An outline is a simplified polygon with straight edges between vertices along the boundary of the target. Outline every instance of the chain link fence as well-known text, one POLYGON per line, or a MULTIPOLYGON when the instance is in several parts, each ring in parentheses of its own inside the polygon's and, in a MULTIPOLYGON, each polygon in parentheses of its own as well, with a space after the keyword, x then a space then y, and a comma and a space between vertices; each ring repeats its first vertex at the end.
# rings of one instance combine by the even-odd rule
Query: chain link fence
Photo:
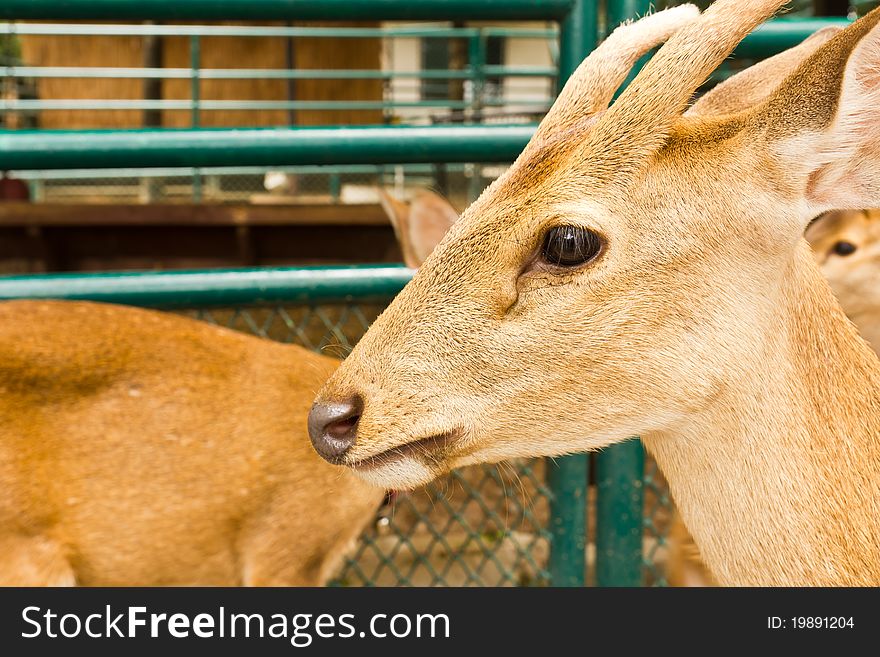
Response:
POLYGON ((375 202, 377 187, 401 190, 423 188, 435 189, 463 203, 470 203, 506 167, 474 163, 460 164, 414 165, 375 165, 272 167, 234 167, 92 170, 39 170, 14 172, 14 176, 26 182, 31 190, 31 201, 43 203, 187 203, 197 196, 203 203, 352 203, 375 202))
MULTIPOLYGON (((388 497, 333 580, 334 586, 539 586, 553 584, 547 567, 551 536, 548 530, 552 494, 545 482, 546 463, 543 459, 522 460, 464 468, 411 493, 388 497)), ((328 355, 344 357, 382 310, 383 304, 340 304, 194 309, 183 312, 195 318, 276 341, 299 344, 328 355)), ((648 461, 645 474, 643 580, 646 585, 665 585, 664 564, 671 513, 671 505, 666 485, 653 462, 648 461)), ((595 493, 591 485, 588 509, 587 582, 592 581, 595 493)))

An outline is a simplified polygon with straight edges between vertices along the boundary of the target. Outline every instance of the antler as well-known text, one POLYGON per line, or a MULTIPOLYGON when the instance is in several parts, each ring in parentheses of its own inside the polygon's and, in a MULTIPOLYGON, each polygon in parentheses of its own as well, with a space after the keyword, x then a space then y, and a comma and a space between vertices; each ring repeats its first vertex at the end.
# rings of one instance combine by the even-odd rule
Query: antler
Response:
POLYGON ((699 16, 699 8, 686 4, 652 14, 635 22, 621 25, 583 61, 569 79, 552 107, 544 118, 533 139, 533 143, 538 143, 561 131, 569 129, 591 116, 605 109, 615 93, 639 58, 699 16))
POLYGON ((610 172, 626 174, 632 166, 640 166, 648 156, 664 144, 671 128, 684 111, 694 91, 750 31, 774 14, 788 0, 717 0, 697 19, 673 35, 601 118, 590 132, 586 146, 591 153, 609 155, 613 161, 596 168, 597 173, 610 172))

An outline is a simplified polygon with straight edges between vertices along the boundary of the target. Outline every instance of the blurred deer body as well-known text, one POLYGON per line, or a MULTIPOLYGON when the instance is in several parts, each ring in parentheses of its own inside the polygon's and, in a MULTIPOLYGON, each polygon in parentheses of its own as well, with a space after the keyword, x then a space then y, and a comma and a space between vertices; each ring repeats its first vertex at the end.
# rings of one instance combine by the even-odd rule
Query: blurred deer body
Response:
POLYGON ((802 236, 810 219, 827 210, 880 206, 880 125, 874 120, 880 96, 880 12, 876 11, 821 43, 802 48, 780 80, 759 75, 753 82, 773 86, 743 95, 743 108, 727 113, 698 107, 684 115, 694 91, 746 34, 781 8, 781 0, 719 0, 701 15, 688 6, 667 10, 618 29, 578 68, 517 162, 469 208, 321 391, 311 413, 325 415, 331 405, 346 405, 346 418, 311 425, 316 446, 335 436, 334 463, 347 465, 370 482, 393 487, 416 486, 456 466, 520 456, 555 455, 601 448, 631 435, 640 435, 668 479, 671 492, 712 573, 724 585, 880 585, 880 362, 843 313, 802 236), (610 107, 606 105, 640 54, 669 39, 610 107))
POLYGON ((308 443, 305 423, 312 396, 339 363, 296 346, 275 343, 174 315, 104 304, 51 301, 25 301, 0 304, 0 343, 3 347, 0 408, 0 583, 8 585, 318 585, 331 576, 345 549, 372 517, 383 492, 319 458, 308 443))

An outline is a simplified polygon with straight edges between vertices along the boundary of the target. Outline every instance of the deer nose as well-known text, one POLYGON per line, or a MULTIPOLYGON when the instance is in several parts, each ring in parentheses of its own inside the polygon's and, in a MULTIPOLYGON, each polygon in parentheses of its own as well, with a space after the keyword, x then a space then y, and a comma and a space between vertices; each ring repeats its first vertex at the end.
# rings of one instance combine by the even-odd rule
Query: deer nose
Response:
POLYGON ((354 444, 357 432, 357 426, 363 406, 362 400, 356 396, 347 400, 331 402, 315 402, 310 411, 308 419, 308 428, 312 444, 319 455, 329 462, 336 464, 340 463, 345 454, 354 444))

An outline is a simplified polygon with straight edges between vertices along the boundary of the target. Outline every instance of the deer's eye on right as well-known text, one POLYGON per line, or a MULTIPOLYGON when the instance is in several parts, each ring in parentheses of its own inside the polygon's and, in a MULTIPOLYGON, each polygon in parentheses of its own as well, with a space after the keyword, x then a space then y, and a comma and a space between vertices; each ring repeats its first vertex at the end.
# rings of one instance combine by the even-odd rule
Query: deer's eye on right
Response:
POLYGON ((839 256, 848 256, 854 253, 857 249, 856 245, 848 241, 841 240, 835 243, 832 249, 835 254, 839 256))
POLYGON ((603 244, 602 238, 595 232, 585 227, 572 225, 560 225, 549 229, 544 237, 541 249, 540 256, 543 263, 554 268, 573 268, 587 263, 595 258, 601 252, 603 244))

